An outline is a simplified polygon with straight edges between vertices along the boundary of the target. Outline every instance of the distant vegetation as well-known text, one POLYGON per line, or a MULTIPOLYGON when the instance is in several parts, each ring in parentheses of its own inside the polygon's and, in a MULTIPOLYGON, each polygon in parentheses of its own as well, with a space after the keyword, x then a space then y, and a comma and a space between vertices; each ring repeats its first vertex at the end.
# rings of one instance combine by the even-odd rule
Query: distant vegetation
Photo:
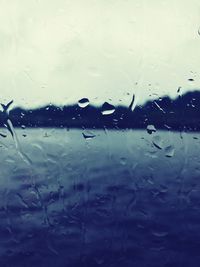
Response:
MULTIPOLYGON (((61 107, 53 106, 52 105, 32 110, 26 110, 19 108, 11 109, 9 116, 12 122, 15 127, 57 127, 80 128, 113 128, 117 129, 132 128, 145 128, 149 125, 153 125, 158 129, 189 130, 200 130, 200 91, 193 91, 180 96, 173 100, 166 96, 162 98, 147 102, 142 106, 136 106, 133 112, 130 107, 120 106, 115 107, 115 111, 111 114, 108 115, 102 114, 102 107, 96 107, 89 105, 83 108, 78 105, 74 105, 61 107)), ((1 126, 3 126, 3 121, 0 117, 1 126)))

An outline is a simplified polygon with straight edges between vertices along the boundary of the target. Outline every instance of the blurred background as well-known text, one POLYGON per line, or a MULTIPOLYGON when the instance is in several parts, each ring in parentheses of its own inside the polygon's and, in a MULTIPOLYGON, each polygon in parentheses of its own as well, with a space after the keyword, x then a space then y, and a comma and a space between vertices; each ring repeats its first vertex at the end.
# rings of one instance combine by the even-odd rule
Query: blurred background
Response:
POLYGON ((110 99, 116 106, 120 103, 129 104, 131 99, 128 93, 135 93, 139 103, 144 103, 147 99, 165 95, 176 97, 178 87, 182 87, 182 92, 199 88, 200 78, 199 74, 200 60, 200 2, 196 0, 177 0, 173 1, 159 0, 100 0, 87 0, 83 1, 77 0, 59 0, 55 1, 49 0, 18 0, 12 1, 0 0, 0 7, 0 102, 7 102, 13 99, 15 106, 36 107, 51 103, 58 105, 76 103, 80 98, 87 97, 94 104, 99 104, 110 99))

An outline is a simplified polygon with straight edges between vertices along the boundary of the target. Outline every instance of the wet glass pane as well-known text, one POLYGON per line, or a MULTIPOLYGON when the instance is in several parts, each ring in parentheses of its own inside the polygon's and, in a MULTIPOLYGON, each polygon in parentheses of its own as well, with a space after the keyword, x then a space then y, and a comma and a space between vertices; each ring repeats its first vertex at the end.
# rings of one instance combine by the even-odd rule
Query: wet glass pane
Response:
POLYGON ((54 267, 122 267, 199 267, 200 229, 200 159, 199 155, 200 143, 200 78, 199 74, 200 36, 200 2, 196 0, 184 1, 148 0, 56 0, 16 0, 10 1, 0 0, 0 144, 0 266, 11 267, 54 267))

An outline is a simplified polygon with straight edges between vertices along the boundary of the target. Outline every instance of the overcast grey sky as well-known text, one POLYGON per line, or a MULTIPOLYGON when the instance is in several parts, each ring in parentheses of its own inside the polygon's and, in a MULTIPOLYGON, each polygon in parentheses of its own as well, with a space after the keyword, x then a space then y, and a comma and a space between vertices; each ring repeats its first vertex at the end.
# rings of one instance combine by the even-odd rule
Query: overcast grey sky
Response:
POLYGON ((6 102, 13 98, 16 105, 31 106, 43 105, 50 102, 58 104, 73 103, 83 97, 88 97, 95 104, 100 104, 104 101, 112 101, 113 104, 130 103, 132 97, 126 93, 137 94, 139 103, 147 99, 151 93, 160 95, 169 94, 173 97, 177 95, 177 87, 182 86, 182 91, 200 87, 200 36, 197 32, 200 28, 200 0, 80 0, 0 0, 0 101, 6 102), (194 78, 194 82, 189 82, 188 78, 194 78))

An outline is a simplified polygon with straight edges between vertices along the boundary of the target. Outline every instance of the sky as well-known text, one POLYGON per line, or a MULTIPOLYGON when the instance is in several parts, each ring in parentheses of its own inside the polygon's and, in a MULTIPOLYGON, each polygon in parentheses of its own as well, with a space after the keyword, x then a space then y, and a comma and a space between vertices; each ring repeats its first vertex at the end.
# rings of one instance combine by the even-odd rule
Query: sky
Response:
POLYGON ((115 105, 122 104, 126 105, 131 102, 132 94, 136 95, 137 103, 142 103, 151 98, 166 95, 176 98, 178 87, 182 87, 181 92, 200 88, 200 0, 194 0, 60 0, 0 0, 0 103, 6 103, 13 99, 16 106, 31 107, 41 106, 50 103, 61 105, 75 103, 80 99, 86 97, 90 99, 91 103, 99 105, 106 101, 115 105), (194 79, 193 83, 187 79, 194 79))

